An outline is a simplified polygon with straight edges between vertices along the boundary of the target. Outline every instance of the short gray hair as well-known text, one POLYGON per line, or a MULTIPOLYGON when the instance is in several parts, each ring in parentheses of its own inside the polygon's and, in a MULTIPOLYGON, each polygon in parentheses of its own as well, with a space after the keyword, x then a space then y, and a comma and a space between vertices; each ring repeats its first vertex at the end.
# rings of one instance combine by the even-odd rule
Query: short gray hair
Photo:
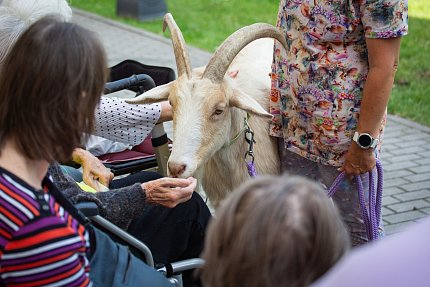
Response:
POLYGON ((64 21, 69 21, 72 15, 72 11, 66 0, 3 0, 0 9, 0 67, 1 67, 6 56, 15 43, 19 36, 32 24, 43 17, 50 14, 54 14, 64 21))

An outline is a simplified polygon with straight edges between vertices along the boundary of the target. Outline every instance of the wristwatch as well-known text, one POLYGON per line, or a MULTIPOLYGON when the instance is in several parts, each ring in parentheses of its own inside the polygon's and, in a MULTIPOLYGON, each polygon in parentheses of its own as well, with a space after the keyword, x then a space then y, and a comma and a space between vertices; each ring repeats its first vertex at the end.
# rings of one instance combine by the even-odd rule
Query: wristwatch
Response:
POLYGON ((354 142, 357 143, 358 146, 363 149, 368 149, 370 148, 375 149, 379 142, 380 141, 376 138, 373 138, 370 134, 366 133, 360 133, 356 131, 354 134, 353 139, 354 142))

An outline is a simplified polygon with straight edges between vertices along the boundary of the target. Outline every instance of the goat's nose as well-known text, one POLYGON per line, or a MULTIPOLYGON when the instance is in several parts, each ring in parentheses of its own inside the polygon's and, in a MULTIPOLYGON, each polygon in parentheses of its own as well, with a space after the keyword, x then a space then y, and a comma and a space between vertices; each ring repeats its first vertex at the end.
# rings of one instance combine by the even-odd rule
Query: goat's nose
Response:
POLYGON ((168 162, 168 168, 171 176, 174 177, 179 177, 185 171, 186 167, 186 165, 184 164, 172 162, 168 162))

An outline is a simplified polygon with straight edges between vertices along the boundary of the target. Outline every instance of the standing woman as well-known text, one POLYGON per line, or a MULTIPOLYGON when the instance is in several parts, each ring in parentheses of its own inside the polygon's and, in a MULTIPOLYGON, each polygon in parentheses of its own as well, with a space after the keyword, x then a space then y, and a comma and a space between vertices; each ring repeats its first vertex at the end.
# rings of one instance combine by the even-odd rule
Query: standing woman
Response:
POLYGON ((63 22, 56 18, 48 17, 40 20, 34 24, 19 38, 11 52, 7 56, 0 72, 0 267, 0 285, 29 286, 39 286, 53 284, 57 286, 85 286, 90 284, 89 275, 89 264, 87 259, 88 245, 88 234, 82 223, 59 204, 53 194, 58 193, 47 174, 48 166, 53 160, 69 160, 74 148, 80 144, 83 132, 89 134, 93 125, 95 107, 99 102, 107 76, 106 57, 102 45, 92 33, 74 24, 63 22))
MULTIPOLYGON (((272 85, 270 110, 274 117, 271 125, 270 134, 279 138, 279 146, 283 171, 303 175, 318 181, 326 187, 330 186, 341 171, 345 171, 349 176, 360 175, 364 184, 368 183, 367 173, 373 169, 378 155, 385 123, 386 109, 398 64, 401 36, 406 35, 408 30, 407 19, 407 0, 305 0, 301 1, 281 0, 278 14, 277 25, 286 36, 288 47, 287 52, 276 42, 274 49, 274 60, 272 68, 272 85)), ((368 240, 360 213, 357 186, 354 180, 345 179, 338 189, 334 198, 348 227, 353 246, 360 244, 368 240)))

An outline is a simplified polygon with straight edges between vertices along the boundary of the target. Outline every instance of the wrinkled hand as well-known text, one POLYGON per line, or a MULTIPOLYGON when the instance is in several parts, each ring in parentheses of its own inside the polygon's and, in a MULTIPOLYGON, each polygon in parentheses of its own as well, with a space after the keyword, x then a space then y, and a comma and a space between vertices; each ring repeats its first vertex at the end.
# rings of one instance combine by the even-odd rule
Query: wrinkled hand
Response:
POLYGON ((114 174, 107 168, 97 159, 95 160, 86 161, 82 166, 83 170, 83 181, 88 185, 92 187, 98 191, 106 191, 106 187, 108 187, 110 183, 114 176, 114 174), (100 186, 100 182, 102 185, 104 186, 100 186))
POLYGON ((152 204, 158 204, 170 208, 172 208, 181 203, 188 201, 191 197, 196 187, 197 181, 194 177, 190 177, 186 179, 164 177, 163 178, 147 182, 142 184, 142 187, 146 193, 147 203, 152 204))
POLYGON ((113 179, 114 175, 111 171, 102 164, 101 161, 89 152, 85 150, 81 149, 76 149, 73 153, 73 161, 80 164, 83 170, 83 181, 88 185, 98 191, 106 191, 106 187, 108 187, 111 180, 113 179))
POLYGON ((363 174, 373 170, 376 164, 376 160, 375 155, 373 149, 362 149, 354 142, 353 142, 347 153, 343 166, 339 170, 340 172, 345 171, 346 174, 351 177, 357 175, 363 174))

